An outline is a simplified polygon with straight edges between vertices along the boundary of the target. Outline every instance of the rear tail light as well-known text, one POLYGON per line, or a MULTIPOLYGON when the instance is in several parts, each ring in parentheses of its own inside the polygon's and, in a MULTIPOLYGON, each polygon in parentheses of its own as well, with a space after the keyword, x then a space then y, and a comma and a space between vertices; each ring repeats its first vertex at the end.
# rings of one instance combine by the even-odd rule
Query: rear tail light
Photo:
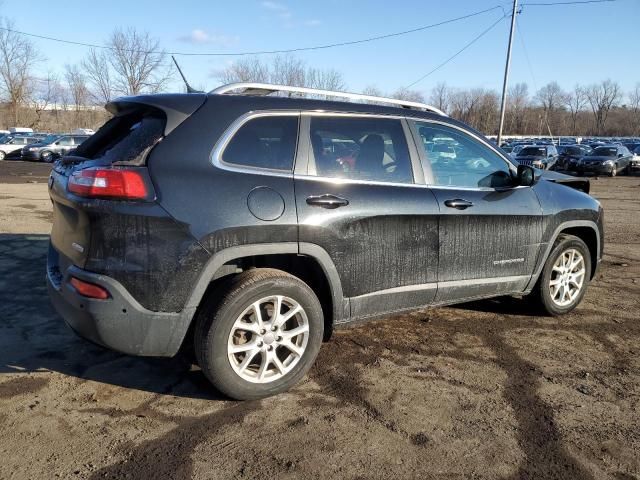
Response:
POLYGON ((73 194, 84 197, 108 198, 126 200, 150 200, 154 198, 153 188, 146 167, 132 168, 95 167, 76 171, 70 177, 68 183, 68 190, 73 194))
POLYGON ((92 283, 86 282, 75 277, 70 277, 70 283, 75 289, 79 294, 85 297, 104 300, 110 298, 109 292, 104 288, 98 285, 92 283))

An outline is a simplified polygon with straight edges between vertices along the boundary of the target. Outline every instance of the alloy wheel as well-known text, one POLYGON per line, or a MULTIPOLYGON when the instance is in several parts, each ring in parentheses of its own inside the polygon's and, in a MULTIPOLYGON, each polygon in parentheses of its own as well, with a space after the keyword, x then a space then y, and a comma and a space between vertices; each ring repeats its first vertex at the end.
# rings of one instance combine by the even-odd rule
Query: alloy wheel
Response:
POLYGON ((227 344, 228 359, 235 373, 244 380, 255 383, 268 383, 280 379, 289 373, 298 363, 304 354, 309 338, 309 323, 306 313, 300 304, 291 298, 279 295, 262 298, 251 304, 238 316, 231 329, 227 344))
POLYGON ((557 305, 563 307, 571 304, 579 295, 584 285, 586 272, 584 257, 576 248, 570 248, 561 253, 553 265, 549 287, 551 299, 557 305))

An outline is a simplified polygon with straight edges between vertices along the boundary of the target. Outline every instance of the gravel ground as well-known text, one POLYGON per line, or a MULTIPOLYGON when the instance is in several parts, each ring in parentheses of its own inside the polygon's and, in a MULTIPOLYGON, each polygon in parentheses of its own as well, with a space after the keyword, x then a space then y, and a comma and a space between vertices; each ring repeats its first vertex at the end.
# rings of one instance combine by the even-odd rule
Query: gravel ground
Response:
POLYGON ((606 214, 606 249, 604 261, 581 306, 563 318, 538 317, 518 299, 491 300, 449 308, 425 310, 338 331, 324 347, 308 378, 291 392, 261 401, 233 402, 220 397, 186 359, 141 359, 112 353, 76 338, 50 308, 43 277, 51 209, 46 190, 47 165, 6 162, 0 165, 0 445, 2 479, 101 478, 279 478, 428 479, 497 478, 640 479, 640 176, 593 180, 593 194, 604 203, 606 214))

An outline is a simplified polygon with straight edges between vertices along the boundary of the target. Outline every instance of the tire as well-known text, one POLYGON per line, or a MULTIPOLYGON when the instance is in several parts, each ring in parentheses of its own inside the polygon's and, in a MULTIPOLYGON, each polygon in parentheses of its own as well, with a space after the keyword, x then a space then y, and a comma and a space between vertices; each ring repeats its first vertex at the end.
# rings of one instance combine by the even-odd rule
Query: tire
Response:
POLYGON ((617 174, 617 165, 614 165, 610 173, 609 172, 609 177, 615 177, 617 174))
POLYGON ((0 151, 0 161, 1 161, 5 160, 6 154, 4 151, 0 151))
MULTIPOLYGON (((552 316, 562 315, 567 313, 574 309, 580 302, 584 296, 589 282, 591 271, 591 255, 588 247, 580 238, 570 235, 561 234, 556 241, 546 261, 537 283, 532 292, 531 296, 542 308, 544 312, 552 316), (559 301, 553 297, 554 289, 551 285, 551 281, 557 282, 562 276, 558 271, 554 269, 556 262, 561 262, 560 258, 566 253, 572 251, 578 252, 582 258, 582 265, 584 272, 582 278, 582 282, 575 296, 565 303, 559 301)), ((572 281, 567 284, 572 289, 572 281)), ((561 281, 560 286, 556 289, 562 288, 561 281)), ((562 293, 557 290, 554 293, 562 293)))
POLYGON ((50 151, 46 150, 42 152, 41 151, 40 157, 42 161, 46 163, 50 163, 53 161, 54 157, 53 153, 50 151))
POLYGON ((223 287, 220 293, 205 300, 196 320, 194 345, 197 361, 208 380, 221 392, 234 399, 241 400, 259 399, 286 391, 298 383, 310 369, 319 351, 323 339, 324 319, 320 302, 309 286, 297 278, 283 271, 272 269, 252 269, 234 276, 223 287), (276 302, 275 296, 280 296, 282 317, 293 312, 295 304, 302 309, 273 333, 269 324, 273 321, 276 302), (290 338, 290 345, 299 351, 298 356, 286 346, 286 335, 295 329, 304 330, 305 323, 308 330, 290 338), (246 352, 232 353, 230 345, 240 348, 250 344, 254 346, 246 352), (259 324, 253 305, 260 302, 261 317, 265 324, 259 324), (262 368, 266 359, 278 358, 279 366, 273 359, 262 368), (251 328, 254 332, 244 329, 251 328))

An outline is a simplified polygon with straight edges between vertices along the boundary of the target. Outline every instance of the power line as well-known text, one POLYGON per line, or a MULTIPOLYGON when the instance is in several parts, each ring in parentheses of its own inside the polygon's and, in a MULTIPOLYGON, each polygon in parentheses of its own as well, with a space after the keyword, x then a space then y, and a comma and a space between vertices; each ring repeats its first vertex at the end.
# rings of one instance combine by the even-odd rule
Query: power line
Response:
POLYGON ((527 3, 523 3, 522 6, 547 6, 570 5, 590 4, 603 3, 608 3, 618 1, 616 0, 583 0, 579 1, 575 1, 553 2, 543 2, 527 3))
MULTIPOLYGON (((405 35, 421 31, 452 23, 483 14, 498 9, 503 9, 501 5, 496 6, 462 16, 423 26, 407 30, 355 40, 314 46, 275 50, 250 51, 240 52, 175 52, 132 50, 123 50, 129 53, 166 54, 178 56, 237 56, 260 55, 302 52, 354 45, 405 35)), ((113 50, 114 48, 107 45, 95 44, 73 41, 6 28, 1 26, 0 29, 22 35, 45 40, 74 45, 100 49, 113 50)))
POLYGON ((410 88, 422 81, 429 76, 453 60, 471 46, 479 40, 486 34, 495 27, 498 23, 506 18, 506 15, 499 18, 492 24, 486 29, 474 38, 454 54, 443 62, 430 71, 419 78, 405 87, 406 88, 410 88))

